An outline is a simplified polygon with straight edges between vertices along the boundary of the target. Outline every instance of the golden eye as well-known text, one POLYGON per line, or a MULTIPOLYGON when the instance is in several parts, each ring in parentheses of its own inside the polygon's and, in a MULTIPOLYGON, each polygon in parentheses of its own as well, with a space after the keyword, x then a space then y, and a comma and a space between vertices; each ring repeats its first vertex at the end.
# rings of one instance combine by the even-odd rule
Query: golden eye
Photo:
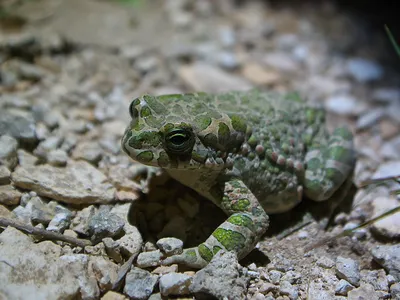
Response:
POLYGON ((194 137, 192 132, 186 129, 172 129, 171 131, 166 134, 165 141, 166 146, 168 151, 172 153, 179 154, 184 154, 191 151, 193 147, 194 143, 194 137))

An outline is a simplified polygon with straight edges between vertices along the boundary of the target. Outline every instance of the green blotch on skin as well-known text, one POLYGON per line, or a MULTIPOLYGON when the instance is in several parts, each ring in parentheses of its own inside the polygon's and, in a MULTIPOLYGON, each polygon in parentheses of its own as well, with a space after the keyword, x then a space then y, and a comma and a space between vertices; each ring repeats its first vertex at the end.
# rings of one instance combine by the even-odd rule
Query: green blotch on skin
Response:
POLYGON ((316 111, 313 109, 307 109, 305 113, 306 115, 306 117, 307 123, 311 124, 315 122, 316 118, 316 111))
POLYGON ((195 250, 193 249, 189 249, 184 252, 185 258, 188 262, 195 262, 197 259, 197 255, 195 250))
POLYGON ((248 206, 250 205, 250 201, 248 199, 244 198, 238 200, 236 200, 238 201, 232 204, 232 209, 236 211, 242 211, 242 212, 247 210, 248 206))
POLYGON ((327 170, 326 168, 326 177, 333 181, 335 183, 340 183, 342 182, 344 178, 344 174, 337 169, 332 168, 328 168, 327 170))
POLYGON ((220 144, 225 145, 228 143, 230 136, 230 130, 228 126, 225 123, 221 122, 220 121, 218 128, 218 139, 220 143, 220 144))
POLYGON ((150 108, 158 114, 161 114, 165 112, 166 111, 166 107, 159 101, 158 101, 157 97, 146 95, 143 98, 147 103, 150 108))
POLYGON ((218 147, 218 142, 217 137, 216 135, 212 133, 208 133, 204 138, 204 141, 205 145, 210 147, 214 148, 214 149, 218 147))
POLYGON ((230 216, 227 221, 235 225, 242 226, 249 228, 250 230, 254 230, 254 224, 251 218, 243 214, 238 214, 230 216))
POLYGON ((321 163, 319 159, 315 157, 315 158, 310 159, 312 160, 307 161, 307 169, 312 170, 317 170, 321 168, 322 167, 321 163))
POLYGON ((169 162, 169 157, 166 152, 163 151, 159 153, 159 158, 157 160, 158 164, 160 167, 164 167, 168 166, 170 161, 169 162))
POLYGON ((312 135, 307 133, 302 135, 302 139, 306 145, 311 145, 312 139, 312 135))
POLYGON ((136 123, 132 128, 133 130, 138 132, 142 130, 143 129, 145 125, 144 124, 140 122, 136 122, 136 123))
POLYGON ((136 149, 141 149, 143 146, 143 142, 141 138, 139 137, 141 136, 133 136, 133 137, 129 139, 128 144, 131 148, 136 149))
POLYGON ((162 125, 161 124, 160 120, 151 115, 145 118, 144 119, 147 125, 153 128, 158 128, 162 125))
POLYGON ((139 149, 143 148, 143 145, 148 145, 153 147, 157 147, 161 142, 158 132, 150 131, 145 131, 133 137, 129 140, 129 144, 132 148, 139 149))
MULTIPOLYGON (((197 102, 192 106, 191 107, 191 114, 194 115, 199 115, 208 111, 209 110, 207 106, 202 102, 197 102)), ((191 101, 189 100, 193 98, 193 97, 189 97, 188 100, 189 104, 191 101)), ((187 97, 188 97, 188 95, 184 95, 187 97)))
POLYGON ((245 120, 241 117, 237 115, 232 115, 231 118, 232 127, 237 131, 244 133, 246 132, 247 126, 245 120))
POLYGON ((136 158, 138 161, 146 163, 152 161, 154 156, 152 152, 150 151, 146 151, 139 153, 136 157, 136 158))
POLYGON ((153 147, 157 147, 161 142, 160 136, 158 132, 154 131, 146 131, 148 132, 144 132, 139 135, 143 142, 144 143, 153 147))
POLYGON ((240 233, 232 230, 229 230, 221 228, 217 228, 213 233, 212 235, 222 244, 227 251, 234 251, 238 252, 243 249, 245 248, 245 244, 246 240, 244 236, 240 233))
POLYGON ((296 92, 292 92, 294 93, 290 93, 286 94, 285 99, 289 100, 290 101, 297 102, 301 103, 304 102, 300 96, 300 94, 296 92))
POLYGON ((307 190, 312 191, 320 191, 321 187, 321 182, 318 180, 306 180, 305 183, 306 188, 307 186, 307 190))
POLYGON ((201 257, 205 260, 209 262, 210 262, 213 257, 213 253, 212 252, 208 247, 203 244, 200 244, 198 247, 198 251, 201 257))
POLYGON ((210 117, 206 116, 197 116, 194 120, 194 121, 196 125, 199 129, 200 131, 204 130, 209 127, 212 121, 210 117))
POLYGON ((222 251, 222 248, 218 246, 214 246, 213 249, 213 253, 214 255, 217 254, 221 249, 222 251))
POLYGON ((151 116, 151 111, 149 107, 146 106, 142 107, 142 108, 140 112, 140 116, 144 118, 151 116))
POLYGON ((352 134, 347 128, 343 127, 339 127, 334 130, 333 135, 337 135, 346 140, 352 140, 353 136, 352 134))
POLYGON ((329 158, 341 162, 348 161, 352 156, 352 150, 346 148, 341 146, 336 146, 329 149, 329 158))

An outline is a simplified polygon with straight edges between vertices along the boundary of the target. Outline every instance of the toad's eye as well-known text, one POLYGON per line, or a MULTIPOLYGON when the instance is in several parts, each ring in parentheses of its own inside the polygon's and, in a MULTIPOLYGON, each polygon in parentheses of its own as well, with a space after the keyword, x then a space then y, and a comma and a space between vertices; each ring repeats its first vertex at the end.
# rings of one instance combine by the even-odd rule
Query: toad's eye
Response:
POLYGON ((132 119, 136 119, 138 116, 138 111, 136 107, 140 102, 141 101, 137 98, 135 99, 130 103, 129 108, 129 113, 132 119))
POLYGON ((193 132, 187 129, 177 129, 175 128, 166 134, 165 140, 165 144, 168 152, 176 154, 185 154, 190 153, 192 149, 194 144, 194 137, 193 132))

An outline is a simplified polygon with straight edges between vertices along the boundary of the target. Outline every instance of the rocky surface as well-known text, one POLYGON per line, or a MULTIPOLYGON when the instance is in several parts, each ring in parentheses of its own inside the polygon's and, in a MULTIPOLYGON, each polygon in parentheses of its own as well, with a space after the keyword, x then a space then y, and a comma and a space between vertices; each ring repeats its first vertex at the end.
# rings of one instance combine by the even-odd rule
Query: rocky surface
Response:
POLYGON ((233 299, 400 299, 399 212, 357 231, 350 237, 338 238, 306 253, 305 247, 358 225, 400 205, 399 198, 389 192, 400 188, 396 181, 365 187, 363 181, 400 175, 400 98, 398 60, 381 28, 364 33, 365 25, 330 2, 273 5, 267 1, 194 1, 188 0, 148 1, 43 0, 39 1, 5 1, 0 7, 0 42, 0 217, 75 239, 85 239, 89 245, 83 248, 67 242, 47 241, 45 237, 29 235, 9 226, 0 230, 0 299, 20 299, 28 294, 37 299, 165 299, 171 297, 186 299, 211 297, 233 299), (160 94, 198 91, 215 92, 250 88, 296 91, 311 102, 320 104, 327 109, 329 129, 344 123, 353 131, 358 158, 354 176, 355 194, 339 208, 329 227, 322 231, 314 221, 293 234, 281 235, 303 218, 304 212, 311 203, 302 204, 298 211, 271 217, 271 227, 252 253, 239 263, 230 253, 219 253, 207 267, 200 271, 184 269, 181 265, 159 266, 162 259, 203 241, 225 217, 215 206, 156 170, 144 169, 121 152, 120 139, 130 119, 128 108, 130 101, 143 93, 160 94))

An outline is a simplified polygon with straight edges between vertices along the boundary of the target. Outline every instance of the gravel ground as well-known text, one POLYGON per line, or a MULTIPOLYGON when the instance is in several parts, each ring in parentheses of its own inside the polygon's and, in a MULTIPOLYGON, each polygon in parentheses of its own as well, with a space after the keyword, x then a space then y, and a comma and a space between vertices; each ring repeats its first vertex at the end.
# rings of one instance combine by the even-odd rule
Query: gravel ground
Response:
MULTIPOLYGON (((350 237, 337 238, 307 252, 304 247, 358 225, 400 204, 400 200, 389 193, 400 186, 396 183, 361 188, 361 183, 368 179, 400 175, 400 81, 398 61, 382 30, 365 33, 361 23, 330 3, 274 7, 263 1, 196 1, 182 0, 156 1, 146 5, 144 1, 43 1, 5 1, 1 9, 6 12, 0 22, 0 219, 49 231, 55 236, 28 235, 12 226, 3 227, 0 237, 0 299, 63 299, 166 299, 173 296, 182 299, 301 299, 400 299, 400 212, 358 231, 350 237), (281 91, 296 91, 311 102, 321 102, 329 113, 329 128, 346 123, 354 133, 358 156, 352 197, 342 205, 327 230, 321 230, 315 222, 288 234, 304 215, 303 209, 271 217, 271 228, 253 252, 239 264, 230 253, 219 253, 206 268, 198 271, 175 265, 159 267, 157 263, 164 253, 176 253, 184 246, 197 245, 225 218, 218 209, 188 189, 157 171, 152 174, 130 159, 120 150, 120 139, 129 120, 128 105, 133 98, 144 93, 159 94, 199 91, 213 92, 249 89, 253 87, 281 91)), ((314 205, 306 202, 300 207, 314 205)))

